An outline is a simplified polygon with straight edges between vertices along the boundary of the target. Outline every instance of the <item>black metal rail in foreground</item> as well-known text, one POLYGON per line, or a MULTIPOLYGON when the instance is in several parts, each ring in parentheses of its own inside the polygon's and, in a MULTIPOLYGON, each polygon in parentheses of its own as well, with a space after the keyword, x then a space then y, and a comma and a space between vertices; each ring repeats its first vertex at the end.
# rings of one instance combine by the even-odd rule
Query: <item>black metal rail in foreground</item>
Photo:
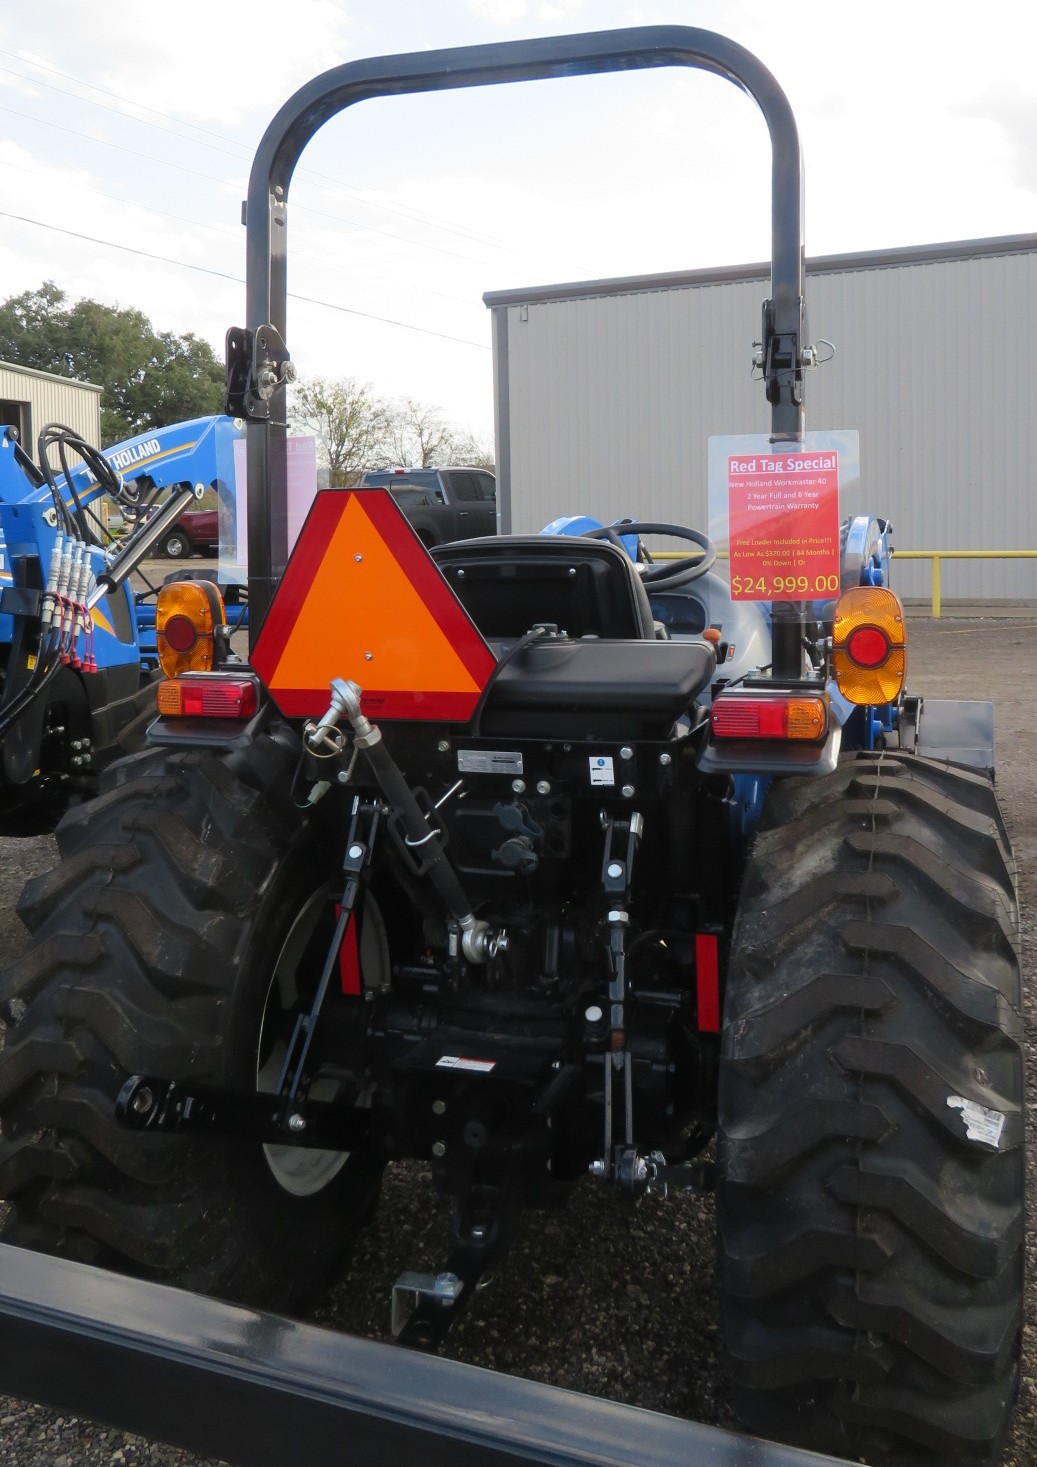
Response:
POLYGON ((91 1267, 0 1245, 0 1392, 35 1401, 246 1467, 283 1467, 288 1462, 339 1467, 346 1460, 382 1467, 407 1461, 429 1467, 500 1467, 509 1464, 600 1467, 839 1467, 835 1459, 373 1342, 116 1275, 91 1267))

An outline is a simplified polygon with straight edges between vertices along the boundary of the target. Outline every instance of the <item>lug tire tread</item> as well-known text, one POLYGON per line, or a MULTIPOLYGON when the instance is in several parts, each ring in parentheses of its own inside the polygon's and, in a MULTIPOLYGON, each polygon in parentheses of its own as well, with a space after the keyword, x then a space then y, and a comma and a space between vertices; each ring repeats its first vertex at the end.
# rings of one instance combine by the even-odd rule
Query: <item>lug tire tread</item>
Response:
POLYGON ((377 1196, 378 1173, 371 1163, 353 1157, 328 1189, 335 1197, 289 1198, 273 1182, 259 1148, 239 1142, 132 1133, 115 1121, 114 1098, 129 1072, 214 1084, 246 1085, 249 1062, 240 1037, 251 967, 271 958, 269 937, 300 870, 316 870, 321 833, 286 798, 297 753, 277 734, 260 733, 252 750, 226 758, 211 753, 151 751, 113 765, 104 775, 99 799, 71 811, 57 833, 64 864, 28 884, 19 911, 35 936, 26 953, 0 976, 0 1001, 8 1032, 0 1057, 0 1194, 10 1199, 3 1239, 271 1308, 298 1309, 325 1286, 377 1196))
POLYGON ((1013 858, 992 787, 981 775, 912 757, 848 757, 829 778, 788 780, 772 787, 748 868, 733 938, 725 1010, 719 1099, 718 1212, 726 1332, 738 1408, 750 1428, 842 1455, 881 1453, 884 1463, 996 1463, 1017 1386, 1022 1294, 1023 1116, 1021 985, 1013 858), (1002 1117, 997 1144, 981 1138, 1002 1117))

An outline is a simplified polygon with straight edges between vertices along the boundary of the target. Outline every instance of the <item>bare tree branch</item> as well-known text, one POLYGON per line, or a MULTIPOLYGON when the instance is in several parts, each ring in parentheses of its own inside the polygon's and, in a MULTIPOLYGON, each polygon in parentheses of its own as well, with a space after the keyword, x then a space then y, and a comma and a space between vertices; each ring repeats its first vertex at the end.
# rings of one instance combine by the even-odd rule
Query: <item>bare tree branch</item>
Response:
POLYGON ((438 407, 426 406, 409 397, 387 402, 374 395, 371 385, 352 378, 333 380, 314 378, 295 383, 288 416, 293 427, 313 434, 318 444, 318 459, 327 467, 329 487, 352 487, 366 469, 394 466, 416 467, 467 466, 494 469, 494 448, 447 421, 438 407))
POLYGON ((311 432, 317 440, 319 457, 328 467, 330 487, 349 487, 356 484, 364 470, 384 463, 388 452, 386 441, 389 420, 387 406, 372 394, 371 387, 352 378, 329 381, 322 377, 295 383, 289 417, 294 427, 311 432))

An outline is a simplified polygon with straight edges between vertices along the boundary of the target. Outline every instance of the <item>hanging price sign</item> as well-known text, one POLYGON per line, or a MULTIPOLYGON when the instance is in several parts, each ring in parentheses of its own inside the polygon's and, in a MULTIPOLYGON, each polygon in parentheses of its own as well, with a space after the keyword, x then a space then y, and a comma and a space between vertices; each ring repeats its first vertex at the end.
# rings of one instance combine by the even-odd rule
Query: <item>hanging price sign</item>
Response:
POLYGON ((729 455, 727 465, 731 595, 735 600, 818 600, 838 595, 840 578, 839 455, 837 451, 806 451, 800 450, 729 455))

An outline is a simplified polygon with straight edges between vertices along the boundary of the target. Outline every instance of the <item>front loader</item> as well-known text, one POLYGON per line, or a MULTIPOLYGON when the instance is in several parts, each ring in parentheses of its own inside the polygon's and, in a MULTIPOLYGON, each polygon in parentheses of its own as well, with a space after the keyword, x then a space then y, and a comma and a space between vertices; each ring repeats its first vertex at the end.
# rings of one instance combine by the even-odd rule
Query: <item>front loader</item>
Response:
MULTIPOLYGON (((804 333, 799 149, 794 120, 775 80, 741 47, 707 32, 670 26, 360 61, 315 78, 276 114, 255 157, 247 204, 248 326, 228 333, 229 412, 248 421, 250 657, 242 662, 217 635, 218 591, 195 582, 164 588, 155 625, 164 678, 147 751, 108 769, 99 798, 70 812, 57 833, 63 864, 28 885, 20 907, 34 942, 2 980, 8 1034, 0 1060, 4 1241, 231 1301, 291 1313, 319 1297, 375 1207, 385 1165, 418 1157, 454 1206, 438 1270, 405 1272, 391 1291, 391 1332, 401 1345, 434 1352, 507 1245, 521 1210, 558 1208, 577 1185, 605 1188, 627 1209, 649 1194, 716 1191, 722 1322, 736 1410, 758 1435, 855 1459, 916 1464, 997 1463, 1009 1425, 1019 1370, 1023 1180, 1021 1009, 1014 863, 994 792, 990 707, 907 692, 904 611, 885 581, 889 526, 871 515, 844 521, 832 595, 744 602, 717 575, 714 546, 701 531, 651 522, 449 544, 428 555, 385 490, 320 494, 289 558, 284 527, 287 200, 293 169, 310 136, 332 115, 368 96, 671 64, 709 69, 748 91, 764 112, 773 142, 773 274, 757 357, 772 418, 767 455, 795 471, 811 352, 804 333), (703 598, 702 630, 666 632, 675 597, 703 598), (734 673, 727 657, 750 627, 761 653, 734 673), (684 542, 675 560, 652 553, 664 535, 684 542)), ((738 1460, 796 1462, 798 1452, 742 1443, 738 1460)), ((271 1321, 251 1331, 261 1352, 285 1325, 271 1321)), ((389 1368, 368 1387, 388 1412, 389 1368)))
POLYGON ((156 554, 185 510, 210 487, 229 492, 234 482, 233 445, 241 430, 227 417, 212 416, 149 430, 101 452, 64 424, 46 424, 39 436, 35 462, 9 427, 0 432, 0 837, 50 832, 68 806, 96 794, 98 773, 112 760, 142 745, 145 727, 154 718, 156 661, 154 596, 135 590, 130 578, 146 556, 156 554), (117 535, 109 522, 108 511, 121 516, 125 533, 117 535))

